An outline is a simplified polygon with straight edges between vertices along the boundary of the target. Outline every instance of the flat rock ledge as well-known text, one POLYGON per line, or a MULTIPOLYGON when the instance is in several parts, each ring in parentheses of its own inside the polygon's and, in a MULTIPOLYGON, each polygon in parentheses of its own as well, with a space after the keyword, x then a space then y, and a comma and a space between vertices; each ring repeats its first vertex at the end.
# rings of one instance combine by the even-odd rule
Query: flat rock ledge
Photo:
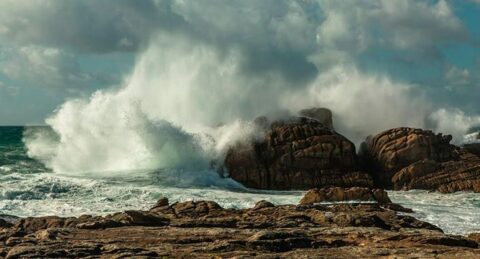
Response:
POLYGON ((362 187, 352 187, 348 188, 336 187, 328 187, 326 188, 318 188, 309 190, 300 201, 300 205, 305 205, 319 203, 323 202, 362 201, 367 201, 376 202, 382 204, 387 204, 392 203, 386 191, 382 189, 374 189, 362 187))
POLYGON ((362 203, 290 205, 277 206, 267 201, 259 201, 253 209, 226 209, 211 201, 191 201, 171 204, 164 197, 149 211, 127 211, 101 217, 87 215, 69 218, 49 217, 24 218, 12 223, 5 222, 0 229, 0 256, 8 258, 130 258, 156 258, 160 257, 175 258, 228 258, 232 257, 243 258, 259 257, 264 258, 446 258, 460 257, 465 258, 480 258, 478 236, 474 235, 470 238, 444 234, 438 227, 390 209, 382 203, 362 203))

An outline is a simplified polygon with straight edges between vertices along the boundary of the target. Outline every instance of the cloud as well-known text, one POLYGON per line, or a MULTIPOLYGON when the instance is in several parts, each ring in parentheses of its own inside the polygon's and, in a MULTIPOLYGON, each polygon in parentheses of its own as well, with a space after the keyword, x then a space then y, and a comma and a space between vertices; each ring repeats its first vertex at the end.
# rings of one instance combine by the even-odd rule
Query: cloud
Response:
POLYGON ((68 48, 77 51, 99 53, 118 51, 133 51, 141 47, 141 43, 146 43, 152 30, 159 25, 174 21, 176 19, 169 17, 172 13, 161 8, 168 8, 168 1, 162 1, 157 4, 153 1, 96 1, 92 0, 82 1, 67 0, 63 1, 39 0, 28 1, 24 0, 6 0, 0 2, 0 38, 5 39, 12 45, 27 45, 32 44, 45 45, 57 48, 68 48))
POLYGON ((418 62, 433 58, 439 59, 439 48, 442 44, 468 41, 468 32, 462 23, 455 15, 446 1, 439 1, 433 5, 425 1, 408 1, 404 0, 396 1, 337 1, 323 0, 321 4, 327 19, 318 27, 317 38, 321 46, 325 46, 327 50, 321 50, 319 57, 324 56, 328 52, 335 50, 340 53, 341 57, 350 56, 355 56, 373 49, 377 49, 390 51, 393 55, 406 60, 418 62))
POLYGON ((285 80, 307 81, 313 79, 318 69, 327 69, 339 62, 357 62, 358 55, 381 48, 391 52, 396 58, 411 62, 426 62, 425 59, 441 59, 438 47, 443 44, 468 40, 468 33, 447 2, 443 0, 432 3, 428 1, 371 1, 334 1, 330 0, 290 1, 279 0, 253 1, 230 1, 223 3, 208 0, 188 1, 175 0, 155 1, 97 1, 5 0, 0 3, 0 38, 13 45, 40 45, 48 47, 91 53, 108 53, 121 51, 136 52, 147 46, 156 34, 177 33, 190 37, 192 41, 203 42, 224 51, 235 48, 242 52, 244 58, 242 65, 245 73, 263 73, 275 70, 285 75, 285 80))
POLYGON ((471 82, 471 75, 469 70, 467 69, 461 69, 457 67, 453 66, 447 71, 445 75, 445 79, 447 80, 449 84, 447 87, 448 89, 452 90, 452 87, 469 85, 471 82))
POLYGON ((436 46, 442 42, 463 41, 468 37, 467 32, 448 4, 442 0, 432 4, 426 1, 333 1, 329 0, 307 1, 230 1, 226 3, 205 0, 193 1, 104 1, 96 1, 7 0, 0 2, 0 37, 15 45, 43 45, 56 48, 66 48, 91 53, 100 53, 122 51, 136 51, 149 44, 151 37, 159 33, 174 32, 189 35, 193 40, 207 42, 219 48, 230 48, 233 44, 244 52, 246 69, 253 71, 267 71, 271 69, 280 69, 290 77, 313 77, 315 70, 306 58, 317 52, 316 65, 329 63, 331 59, 345 59, 371 48, 383 47, 417 52, 410 57, 438 55, 436 46))
POLYGON ((93 82, 109 83, 107 79, 94 74, 83 72, 78 63, 75 56, 60 49, 52 48, 46 48, 38 46, 27 46, 18 48, 0 49, 0 74, 2 74, 10 80, 25 83, 33 86, 59 90, 75 91, 90 87, 93 82))
MULTIPOLYGON (((144 76, 136 82, 142 82, 150 95, 141 105, 159 107, 153 117, 166 117, 172 120, 200 120, 207 124, 219 123, 229 117, 250 118, 256 113, 267 112, 280 108, 277 104, 263 108, 269 99, 282 99, 284 95, 303 93, 316 84, 317 93, 328 96, 329 91, 319 90, 320 78, 327 78, 326 74, 339 74, 331 71, 345 71, 357 79, 349 83, 361 85, 373 91, 377 82, 380 93, 384 83, 403 93, 405 88, 420 92, 432 100, 432 105, 443 106, 434 98, 443 99, 450 107, 463 106, 471 100, 455 101, 445 89, 450 85, 460 85, 468 79, 469 85, 478 85, 474 70, 449 63, 442 48, 454 44, 471 44, 469 30, 455 12, 456 3, 452 1, 367 0, 363 1, 310 0, 302 1, 270 0, 261 1, 245 0, 220 1, 148 0, 143 1, 113 0, 97 1, 5 0, 0 2, 0 33, 1 47, 9 53, 0 66, 0 71, 9 78, 31 86, 40 86, 46 89, 86 89, 104 88, 112 83, 111 77, 123 78, 122 72, 107 70, 95 73, 96 67, 90 61, 88 70, 78 62, 86 57, 102 60, 113 53, 126 53, 139 56, 132 77, 141 69, 156 76, 144 76), (158 101, 172 99, 170 95, 197 105, 214 94, 213 106, 207 106, 206 111, 179 105, 178 113, 167 113, 174 109, 158 101), (222 106, 223 114, 213 115, 218 108, 222 106), (440 78, 432 84, 430 78, 440 78), (190 112, 197 115, 190 119, 190 112), (205 86, 210 92, 201 89, 205 86)), ((452 87, 450 92, 470 96, 458 87, 452 87)), ((360 90, 345 83, 345 89, 360 90)), ((351 97, 350 103, 361 102, 351 97)), ((392 115, 403 122, 404 117, 392 115)), ((340 107, 342 103, 330 103, 340 107)))
POLYGON ((209 161, 222 157, 230 142, 251 133, 248 122, 257 116, 282 111, 294 113, 300 109, 315 106, 327 106, 334 111, 336 129, 358 143, 367 136, 391 127, 406 126, 427 128, 454 134, 456 143, 460 143, 466 130, 478 122, 477 118, 458 109, 459 103, 450 97, 446 106, 434 94, 445 87, 445 82, 436 88, 421 84, 445 68, 451 68, 448 83, 460 82, 474 72, 463 73, 461 66, 451 64, 443 51, 444 46, 454 44, 470 44, 469 32, 448 1, 368 0, 363 1, 303 0, 296 1, 276 0, 253 1, 249 0, 214 1, 210 0, 120 1, 46 1, 6 1, 0 3, 0 39, 9 38, 13 54, 2 70, 9 78, 59 87, 68 84, 81 86, 83 81, 94 76, 75 62, 82 55, 101 57, 114 53, 134 53, 138 55, 131 74, 121 87, 97 91, 90 97, 70 100, 62 104, 46 121, 60 138, 34 134, 26 140, 30 156, 39 158, 57 172, 129 170, 143 168, 208 168, 209 161))

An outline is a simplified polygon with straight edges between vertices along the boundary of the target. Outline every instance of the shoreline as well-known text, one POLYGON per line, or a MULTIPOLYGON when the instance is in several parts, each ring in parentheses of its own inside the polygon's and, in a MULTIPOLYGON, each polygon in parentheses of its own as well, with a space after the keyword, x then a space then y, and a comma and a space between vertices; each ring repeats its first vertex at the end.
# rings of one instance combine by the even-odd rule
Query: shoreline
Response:
MULTIPOLYGON (((245 258, 254 257, 273 258, 302 257, 306 258, 321 257, 331 258, 386 257, 390 256, 405 257, 430 257, 434 256, 478 258, 480 237, 473 235, 469 238, 462 236, 444 234, 441 229, 429 223, 418 220, 406 213, 400 213, 398 205, 390 203, 359 203, 325 204, 275 205, 266 201, 259 201, 254 207, 246 209, 226 209, 211 201, 192 201, 171 203, 165 198, 161 198, 151 210, 131 210, 103 216, 84 215, 79 217, 64 218, 55 216, 22 218, 14 225, 3 222, 0 232, 0 255, 7 258, 62 257, 84 257, 88 258, 109 257, 118 258, 136 256, 145 258, 168 257, 189 257, 194 255, 199 258, 224 257, 237 257, 245 258)), ((344 196, 329 196, 335 199, 344 196)))

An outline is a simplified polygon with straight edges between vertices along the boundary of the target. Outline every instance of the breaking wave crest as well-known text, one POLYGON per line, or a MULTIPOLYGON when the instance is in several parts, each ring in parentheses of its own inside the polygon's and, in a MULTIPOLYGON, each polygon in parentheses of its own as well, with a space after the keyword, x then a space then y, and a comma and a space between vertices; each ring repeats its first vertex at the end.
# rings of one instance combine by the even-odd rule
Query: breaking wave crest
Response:
POLYGON ((132 74, 126 79, 123 87, 95 92, 89 99, 76 99, 65 102, 46 122, 53 131, 47 132, 42 129, 31 129, 25 133, 24 141, 28 149, 28 155, 41 161, 56 172, 73 174, 94 173, 106 175, 141 169, 178 168, 194 171, 208 169, 211 162, 217 160, 221 163, 224 153, 232 143, 260 135, 248 121, 260 115, 282 116, 279 114, 294 114, 300 109, 315 106, 325 106, 334 110, 334 123, 337 130, 358 144, 367 136, 392 127, 405 126, 428 128, 454 134, 454 139, 459 143, 471 124, 480 123, 480 118, 468 116, 457 110, 437 109, 414 86, 394 82, 387 78, 363 74, 353 66, 339 66, 326 71, 317 70, 317 76, 304 82, 287 80, 280 71, 253 74, 246 72, 241 50, 233 46, 226 50, 219 50, 207 44, 193 43, 186 36, 168 35, 154 39, 149 47, 139 58, 132 74), (453 125, 444 121, 454 121, 453 125))

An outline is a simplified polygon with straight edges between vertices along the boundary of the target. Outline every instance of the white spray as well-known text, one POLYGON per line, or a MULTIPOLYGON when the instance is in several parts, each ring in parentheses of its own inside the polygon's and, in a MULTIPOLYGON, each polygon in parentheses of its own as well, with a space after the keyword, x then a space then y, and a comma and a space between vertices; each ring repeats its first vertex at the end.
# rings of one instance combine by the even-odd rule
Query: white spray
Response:
MULTIPOLYGON (((122 88, 96 92, 87 100, 80 99, 67 101, 46 121, 56 134, 47 134, 40 132, 29 132, 24 136, 29 155, 42 161, 56 172, 77 174, 82 173, 112 174, 141 169, 180 168, 192 171, 208 169, 212 160, 221 160, 230 144, 250 137, 256 132, 249 122, 257 116, 274 113, 280 110, 296 113, 299 109, 320 106, 333 109, 335 129, 358 144, 367 136, 392 127, 405 126, 428 128, 453 135, 458 144, 470 126, 480 122, 480 117, 470 117, 458 111, 435 106, 423 93, 419 87, 403 82, 396 82, 388 77, 368 74, 357 69, 351 58, 365 48, 341 49, 336 46, 349 46, 335 43, 339 40, 348 41, 349 21, 347 16, 336 17, 333 10, 325 23, 322 18, 308 13, 309 7, 297 2, 282 2, 281 8, 271 13, 264 8, 227 8, 217 12, 222 17, 244 18, 237 10, 253 12, 252 18, 259 19, 249 30, 232 30, 233 23, 228 19, 223 23, 198 14, 203 12, 201 6, 180 1, 172 8, 184 17, 192 28, 173 32, 160 31, 151 41, 149 46, 139 57, 132 72, 122 88), (199 32, 206 27, 208 33, 199 37, 199 32), (346 26, 343 30, 335 30, 339 25, 346 26), (453 118, 455 123, 448 123, 449 118, 453 118), (343 22, 335 22, 335 17, 343 22), (339 32, 332 36, 331 31, 339 32), (300 65, 303 70, 296 71, 300 65)), ((249 3, 235 2, 240 6, 249 7, 249 3)))

